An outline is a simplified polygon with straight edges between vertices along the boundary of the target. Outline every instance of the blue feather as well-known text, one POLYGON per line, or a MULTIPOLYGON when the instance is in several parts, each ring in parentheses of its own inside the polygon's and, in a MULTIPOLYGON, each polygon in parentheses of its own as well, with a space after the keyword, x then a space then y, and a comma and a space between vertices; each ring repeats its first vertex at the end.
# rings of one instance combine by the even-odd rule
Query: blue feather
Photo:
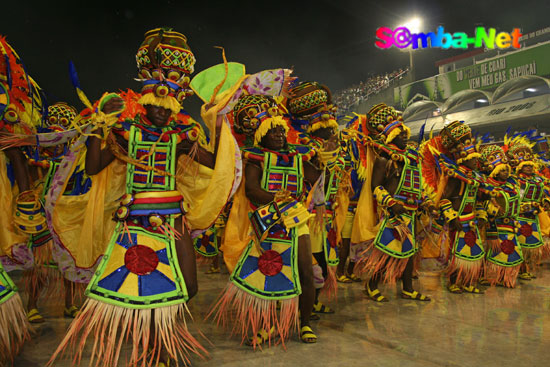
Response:
POLYGON ((418 142, 419 144, 422 143, 422 142, 424 138, 424 134, 426 123, 426 121, 421 127, 419 133, 418 142))
POLYGON ((11 68, 9 60, 9 56, 6 54, 4 54, 5 61, 6 65, 6 71, 7 83, 10 90, 11 90, 12 86, 11 68))
POLYGON ((69 62, 69 74, 73 87, 76 88, 80 89, 80 85, 76 68, 72 60, 70 61, 69 62))

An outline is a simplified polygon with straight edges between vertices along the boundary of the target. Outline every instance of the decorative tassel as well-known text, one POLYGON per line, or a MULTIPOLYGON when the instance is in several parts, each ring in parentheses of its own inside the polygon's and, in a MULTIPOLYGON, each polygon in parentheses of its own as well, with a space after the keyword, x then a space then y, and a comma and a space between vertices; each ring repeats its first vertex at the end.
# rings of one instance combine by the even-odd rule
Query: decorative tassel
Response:
POLYGON ((7 361, 13 361, 14 356, 17 355, 25 341, 30 339, 30 330, 32 330, 27 318, 20 296, 15 292, 8 300, 0 304, 0 363, 7 361))
POLYGON ((158 97, 153 93, 147 93, 142 95, 138 101, 139 104, 146 105, 152 105, 164 108, 172 111, 173 114, 177 114, 181 110, 181 106, 179 102, 174 98, 169 96, 165 97, 158 97))
POLYGON ((358 275, 366 274, 369 279, 379 275, 381 282, 391 285, 395 284, 398 279, 401 279, 403 273, 406 267, 409 258, 397 258, 389 255, 381 251, 375 247, 373 242, 360 255, 361 259, 355 264, 354 273, 358 275))
POLYGON ((447 272, 448 276, 452 274, 456 273, 456 279, 457 284, 462 285, 468 286, 474 284, 476 284, 484 270, 484 263, 483 259, 478 260, 474 261, 461 259, 457 257, 453 257, 449 265, 447 272))
POLYGON ((337 289, 338 291, 336 276, 336 267, 334 266, 328 266, 327 277, 325 280, 324 285, 322 289, 322 291, 326 296, 328 300, 335 300, 337 295, 337 289))
POLYGON ((502 285, 508 288, 514 288, 516 283, 517 278, 520 270, 520 265, 509 267, 501 266, 494 263, 488 261, 486 265, 486 276, 487 280, 491 283, 491 286, 502 285))
POLYGON ((94 340, 90 362, 90 366, 103 367, 117 366, 120 356, 124 340, 131 340, 132 346, 128 366, 157 366, 160 361, 160 352, 165 351, 175 366, 179 366, 180 357, 186 367, 190 362, 190 354, 194 353, 204 359, 208 354, 204 348, 189 332, 184 316, 185 312, 189 313, 185 304, 181 304, 153 309, 137 309, 125 308, 108 304, 92 299, 88 299, 83 306, 81 311, 71 324, 68 332, 46 366, 53 366, 56 359, 63 356, 68 350, 73 357, 72 362, 75 366, 80 364, 83 352, 88 336, 92 336, 94 340))
MULTIPOLYGON (((293 332, 297 332, 299 328, 298 305, 298 297, 282 300, 274 300, 264 299, 245 292, 232 283, 229 283, 208 315, 205 319, 212 317, 216 323, 226 329, 229 324, 232 324, 232 334, 240 334, 243 342, 247 341, 251 336, 255 336, 261 331, 273 331, 268 334, 268 342, 271 346, 271 339, 275 336, 280 337, 280 341, 284 347, 286 341, 293 332)), ((252 338, 253 347, 256 348, 256 337, 252 338)))

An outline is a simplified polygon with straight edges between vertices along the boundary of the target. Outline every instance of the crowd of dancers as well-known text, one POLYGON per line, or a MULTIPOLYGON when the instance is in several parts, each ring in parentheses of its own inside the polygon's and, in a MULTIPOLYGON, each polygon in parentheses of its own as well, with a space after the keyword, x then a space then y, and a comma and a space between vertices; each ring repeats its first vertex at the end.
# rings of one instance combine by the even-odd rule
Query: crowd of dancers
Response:
POLYGON ((80 364, 86 342, 92 346, 89 358, 98 366, 115 366, 122 359, 132 366, 164 366, 190 363, 192 355, 208 356, 207 348, 190 332, 187 302, 198 292, 197 257, 217 258, 219 252, 230 274, 227 284, 206 317, 252 347, 286 342, 296 333, 305 344, 318 341, 310 321, 335 311, 319 299, 337 297, 337 284, 364 280, 366 296, 374 302, 388 302, 378 284, 402 282, 401 298, 429 303, 431 297, 414 289, 413 282, 424 262, 432 258, 446 267, 448 292, 483 294, 483 286, 515 287, 518 278, 526 282, 537 276, 537 265, 550 256, 550 177, 548 163, 535 147, 541 139, 534 130, 507 135, 500 145, 475 135, 465 121, 450 121, 436 134, 423 134, 413 142, 399 112, 384 104, 374 105, 367 114, 346 116, 345 126, 339 126, 330 90, 318 82, 300 81, 286 69, 275 69, 247 75, 245 65, 225 61, 193 76, 195 58, 183 34, 162 27, 148 32, 136 55, 141 91, 108 92, 92 104, 86 96, 73 66, 70 77, 85 108, 80 111, 62 101, 48 106, 37 83, 26 72, 19 57, 5 39, 0 37, 0 203, 4 215, 0 217, 0 365, 10 364, 30 335, 31 323, 45 322, 39 310, 39 300, 64 284, 65 316, 74 318, 48 366, 69 355, 74 365, 80 364), (202 126, 184 111, 182 101, 195 93, 204 103, 201 110, 202 126), (25 308, 8 271, 23 270, 28 301, 25 308), (75 305, 75 294, 84 287, 85 304, 75 305))

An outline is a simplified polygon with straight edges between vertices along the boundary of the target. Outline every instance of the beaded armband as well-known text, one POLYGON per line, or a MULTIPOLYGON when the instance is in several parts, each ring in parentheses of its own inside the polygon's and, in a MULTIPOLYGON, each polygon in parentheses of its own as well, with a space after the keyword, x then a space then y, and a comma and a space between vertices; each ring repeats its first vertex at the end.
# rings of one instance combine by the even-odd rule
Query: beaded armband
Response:
POLYGON ((378 204, 384 207, 390 207, 396 204, 395 200, 383 186, 377 186, 374 191, 374 194, 378 204))
POLYGON ((14 220, 15 225, 19 228, 20 231, 26 234, 37 234, 47 229, 46 220, 41 203, 40 202, 37 195, 33 191, 29 190, 19 194, 16 200, 16 204, 14 220))
POLYGON ((447 199, 445 199, 440 201, 440 209, 443 214, 445 218, 446 222, 450 222, 457 218, 458 218, 459 214, 458 213, 453 207, 451 201, 447 199))
POLYGON ((489 202, 487 206, 486 213, 491 216, 493 217, 497 216, 499 211, 499 207, 492 202, 489 202))
MULTIPOLYGON (((487 211, 482 207, 480 206, 476 208, 475 214, 476 218, 481 219, 487 221, 488 217, 488 211, 487 211)), ((497 212, 498 214, 498 210, 497 208, 497 212)))

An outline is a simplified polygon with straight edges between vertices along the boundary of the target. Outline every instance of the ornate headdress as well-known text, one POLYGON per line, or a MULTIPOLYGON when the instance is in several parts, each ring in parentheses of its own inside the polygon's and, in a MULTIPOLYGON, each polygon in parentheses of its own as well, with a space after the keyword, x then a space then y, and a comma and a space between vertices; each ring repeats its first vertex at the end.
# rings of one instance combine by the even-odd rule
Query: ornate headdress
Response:
POLYGON ((476 150, 475 138, 472 137, 471 128, 463 121, 456 120, 446 125, 440 132, 441 142, 444 148, 448 150, 453 155, 455 160, 459 164, 471 159, 480 157, 480 154, 476 150))
POLYGON ((402 116, 394 108, 382 103, 373 106, 367 114, 365 124, 366 122, 366 129, 382 140, 383 143, 387 144, 394 140, 402 131, 406 131, 408 139, 410 136, 410 130, 403 122, 402 116))
POLYGON ((187 43, 187 38, 182 34, 174 31, 170 28, 156 28, 145 33, 145 39, 139 48, 136 57, 139 80, 143 83, 142 96, 139 103, 146 105, 150 104, 170 109, 177 114, 181 108, 180 103, 187 97, 193 94, 192 90, 188 88, 190 81, 189 75, 194 72, 195 58, 187 43))
POLYGON ((33 132, 34 128, 40 124, 42 113, 42 100, 39 87, 36 83, 25 71, 22 63, 19 57, 12 47, 7 43, 4 37, 0 37, 0 129, 5 129, 11 132, 29 134, 33 132))
POLYGON ((489 145, 485 145, 480 149, 481 161, 484 170, 489 173, 489 177, 494 177, 498 175, 501 171, 506 170, 511 170, 508 160, 504 151, 500 146, 493 144, 489 145))
POLYGON ((306 132, 310 133, 322 128, 329 128, 338 129, 338 124, 335 117, 337 108, 332 103, 330 90, 327 87, 315 82, 302 82, 288 91, 292 97, 287 100, 287 107, 293 118, 300 122, 304 121, 307 125, 306 132))
POLYGON ((536 136, 530 132, 524 132, 526 133, 517 134, 511 137, 506 134, 503 148, 510 161, 511 166, 514 168, 516 173, 520 172, 524 166, 529 165, 538 168, 535 156, 532 149, 535 145, 537 140, 536 136))
POLYGON ((72 122, 75 118, 77 114, 76 109, 64 102, 59 102, 48 107, 48 113, 47 124, 49 127, 53 127, 62 130, 68 129, 72 122))
POLYGON ((282 112, 276 102, 270 97, 262 95, 242 95, 239 99, 234 107, 233 111, 234 129, 236 133, 245 135, 249 137, 253 137, 253 143, 257 146, 270 129, 276 126, 281 126, 288 132, 288 125, 282 116, 282 112))

